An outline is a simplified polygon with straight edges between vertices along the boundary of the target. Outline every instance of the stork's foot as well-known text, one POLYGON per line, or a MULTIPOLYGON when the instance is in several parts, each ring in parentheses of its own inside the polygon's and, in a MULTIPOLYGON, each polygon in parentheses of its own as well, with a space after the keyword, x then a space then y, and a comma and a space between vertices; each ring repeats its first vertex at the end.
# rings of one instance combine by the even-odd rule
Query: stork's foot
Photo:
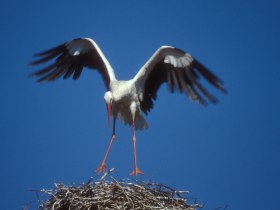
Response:
POLYGON ((131 171, 130 175, 138 176, 136 175, 141 174, 143 175, 144 173, 138 169, 137 165, 132 172, 131 171))
POLYGON ((100 174, 105 172, 105 167, 106 169, 105 164, 103 161, 96 171, 99 176, 100 174))

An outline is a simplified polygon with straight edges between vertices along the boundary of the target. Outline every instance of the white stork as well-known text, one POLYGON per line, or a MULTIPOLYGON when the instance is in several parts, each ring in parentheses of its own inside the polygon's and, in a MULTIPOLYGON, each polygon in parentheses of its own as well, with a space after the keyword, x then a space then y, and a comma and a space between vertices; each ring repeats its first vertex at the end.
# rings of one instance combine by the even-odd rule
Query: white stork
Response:
POLYGON ((79 78, 84 67, 91 69, 97 69, 104 81, 107 91, 104 96, 107 108, 108 116, 108 125, 110 122, 110 116, 113 115, 113 130, 109 145, 104 158, 97 170, 98 174, 105 171, 105 164, 113 142, 116 137, 115 126, 117 117, 120 117, 123 123, 131 125, 133 134, 132 139, 134 150, 134 170, 129 174, 133 175, 144 174, 138 167, 136 156, 136 141, 135 130, 139 129, 141 130, 148 127, 147 123, 141 112, 147 114, 153 107, 153 103, 157 96, 157 92, 162 83, 166 83, 171 93, 173 93, 175 89, 181 93, 185 92, 190 99, 204 105, 209 101, 216 104, 218 100, 205 89, 199 82, 200 78, 203 78, 220 91, 226 93, 226 89, 224 88, 221 80, 190 55, 179 49, 169 46, 161 46, 144 65, 135 76, 133 79, 126 81, 116 79, 114 71, 110 64, 94 40, 87 38, 77 38, 46 51, 35 54, 38 58, 29 65, 35 65, 43 63, 56 58, 54 63, 40 70, 34 72, 31 75, 39 77, 38 82, 47 81, 53 81, 61 77, 67 80, 72 74, 74 80, 79 78))

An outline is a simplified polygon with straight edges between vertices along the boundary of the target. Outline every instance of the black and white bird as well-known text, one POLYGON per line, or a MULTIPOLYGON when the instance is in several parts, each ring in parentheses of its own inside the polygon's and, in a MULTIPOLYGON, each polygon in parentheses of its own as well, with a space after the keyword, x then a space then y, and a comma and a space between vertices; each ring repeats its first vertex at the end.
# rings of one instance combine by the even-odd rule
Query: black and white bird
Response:
POLYGON ((71 41, 66 42, 58 46, 43 52, 34 55, 38 58, 29 65, 37 65, 54 59, 53 63, 40 70, 34 72, 32 75, 38 77, 38 82, 49 81, 53 81, 61 77, 66 79, 72 76, 75 81, 79 78, 84 68, 95 69, 100 73, 104 81, 107 92, 105 92, 104 98, 106 103, 108 115, 108 125, 110 121, 111 114, 113 118, 113 129, 110 143, 103 160, 97 171, 98 174, 105 171, 105 164, 113 142, 116 137, 115 126, 117 118, 120 118, 124 124, 129 124, 132 128, 133 135, 132 139, 134 150, 134 170, 130 173, 133 175, 144 174, 138 167, 136 156, 136 141, 135 130, 142 130, 148 127, 147 123, 142 113, 147 115, 153 107, 153 104, 157 97, 157 92, 162 84, 166 83, 170 92, 173 93, 175 90, 181 93, 185 92, 190 99, 204 105, 208 102, 217 103, 217 99, 202 86, 199 79, 204 79, 220 91, 226 94, 226 91, 221 80, 208 69, 189 54, 179 49, 169 46, 161 46, 143 66, 134 77, 130 80, 125 81, 116 79, 114 71, 112 67, 101 50, 95 42, 95 41, 89 38, 78 38, 71 41))

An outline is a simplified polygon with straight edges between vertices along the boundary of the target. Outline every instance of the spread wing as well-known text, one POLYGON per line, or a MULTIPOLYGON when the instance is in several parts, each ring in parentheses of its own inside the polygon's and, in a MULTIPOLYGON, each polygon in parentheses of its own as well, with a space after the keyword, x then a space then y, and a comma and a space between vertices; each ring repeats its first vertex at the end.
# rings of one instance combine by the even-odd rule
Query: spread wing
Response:
POLYGON ((181 50, 168 46, 161 46, 139 71, 134 78, 140 101, 141 110, 147 114, 153 107, 153 101, 156 99, 158 90, 162 83, 167 83, 169 91, 173 93, 175 89, 181 93, 185 92, 189 98, 203 105, 206 105, 208 100, 213 103, 217 103, 218 101, 212 94, 205 89, 200 82, 200 79, 204 78, 208 82, 223 93, 227 92, 223 86, 223 82, 213 73, 190 55, 181 50))
POLYGON ((86 38, 80 38, 67 42, 66 42, 58 46, 43 52, 35 54, 38 59, 30 63, 31 66, 54 60, 52 64, 48 65, 42 69, 34 72, 30 75, 38 77, 38 82, 47 81, 53 81, 61 77, 66 79, 72 76, 74 80, 78 79, 80 76, 85 66, 91 69, 97 69, 101 75, 104 81, 106 88, 109 89, 110 81, 115 80, 114 72, 110 64, 96 43, 92 39, 86 38))

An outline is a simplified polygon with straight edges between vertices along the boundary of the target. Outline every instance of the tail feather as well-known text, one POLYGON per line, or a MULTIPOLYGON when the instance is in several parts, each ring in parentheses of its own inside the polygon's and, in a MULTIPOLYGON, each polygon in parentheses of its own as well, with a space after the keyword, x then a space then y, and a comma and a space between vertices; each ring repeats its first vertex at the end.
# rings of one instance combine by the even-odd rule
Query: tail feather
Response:
POLYGON ((135 129, 138 130, 143 130, 148 128, 148 124, 144 117, 140 114, 138 115, 137 116, 135 120, 135 129))
MULTIPOLYGON (((135 129, 138 130, 143 130, 148 128, 148 124, 144 117, 140 114, 140 113, 136 115, 134 125, 135 123, 135 129)), ((127 117, 122 115, 123 114, 119 114, 119 118, 120 117, 123 124, 128 125, 132 125, 132 121, 131 119, 130 121, 131 117, 127 117)))

